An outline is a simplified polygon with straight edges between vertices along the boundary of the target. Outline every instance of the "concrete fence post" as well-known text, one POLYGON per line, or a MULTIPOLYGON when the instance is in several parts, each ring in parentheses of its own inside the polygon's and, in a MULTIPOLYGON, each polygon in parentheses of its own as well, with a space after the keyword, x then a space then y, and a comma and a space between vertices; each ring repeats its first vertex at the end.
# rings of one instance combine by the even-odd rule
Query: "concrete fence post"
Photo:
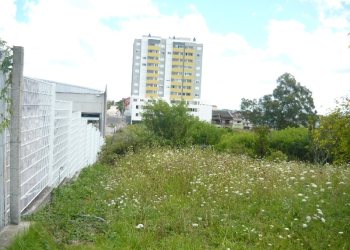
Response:
MULTIPOLYGON (((6 222, 6 197, 7 195, 5 186, 6 180, 5 181, 6 155, 6 130, 4 129, 0 134, 0 231, 5 226, 6 222)), ((5 119, 6 107, 6 103, 2 100, 0 98, 0 114, 5 116, 1 117, 5 119)), ((5 75, 0 70, 0 86, 1 90, 4 87, 6 79, 5 75)))
POLYGON ((21 156, 21 143, 22 139, 21 137, 22 115, 23 93, 23 73, 24 51, 23 47, 15 46, 13 48, 13 64, 12 81, 11 90, 12 110, 10 126, 10 223, 15 224, 19 224, 20 220, 21 206, 20 202, 21 198, 21 186, 20 173, 22 165, 21 156))

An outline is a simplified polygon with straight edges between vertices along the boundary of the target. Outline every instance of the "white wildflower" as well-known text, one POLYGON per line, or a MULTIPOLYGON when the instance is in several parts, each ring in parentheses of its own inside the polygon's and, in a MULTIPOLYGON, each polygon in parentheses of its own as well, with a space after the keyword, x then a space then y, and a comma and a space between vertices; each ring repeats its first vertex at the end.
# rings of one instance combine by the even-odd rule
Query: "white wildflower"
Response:
POLYGON ((322 216, 321 220, 324 224, 326 221, 322 216))
POLYGON ((144 225, 142 224, 138 224, 136 227, 136 229, 140 229, 144 228, 144 225))
POLYGON ((313 188, 317 188, 317 185, 315 183, 311 183, 311 185, 313 188))
POLYGON ((303 225, 302 223, 302 227, 305 228, 308 226, 308 225, 304 223, 303 225))
POLYGON ((317 209, 318 214, 323 215, 323 213, 321 209, 317 209))
POLYGON ((309 223, 311 220, 312 219, 311 216, 306 216, 306 221, 309 223))
POLYGON ((200 225, 197 223, 192 223, 192 227, 198 227, 200 225))

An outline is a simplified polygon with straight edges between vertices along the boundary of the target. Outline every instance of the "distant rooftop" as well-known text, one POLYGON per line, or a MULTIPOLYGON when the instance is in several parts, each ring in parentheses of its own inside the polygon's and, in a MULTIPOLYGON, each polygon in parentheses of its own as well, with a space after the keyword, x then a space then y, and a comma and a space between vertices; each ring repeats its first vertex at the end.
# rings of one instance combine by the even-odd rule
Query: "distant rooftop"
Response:
POLYGON ((49 80, 34 78, 29 77, 25 77, 25 78, 43 81, 44 82, 52 83, 56 85, 56 92, 61 93, 67 93, 86 94, 104 94, 104 91, 98 90, 80 86, 69 84, 53 81, 49 80))
MULTIPOLYGON (((179 37, 173 36, 169 36, 168 40, 169 39, 177 40, 186 41, 194 41, 195 43, 196 39, 195 38, 191 39, 192 38, 179 37)), ((147 37, 152 38, 162 39, 162 37, 158 36, 153 36, 150 34, 148 35, 143 35, 143 37, 147 37)))

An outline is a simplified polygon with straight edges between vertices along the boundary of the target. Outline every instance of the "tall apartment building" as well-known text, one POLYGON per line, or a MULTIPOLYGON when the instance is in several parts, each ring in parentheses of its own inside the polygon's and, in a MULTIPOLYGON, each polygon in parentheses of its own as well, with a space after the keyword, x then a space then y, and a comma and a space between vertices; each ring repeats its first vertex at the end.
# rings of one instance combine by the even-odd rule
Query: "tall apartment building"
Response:
MULTIPOLYGON (((161 99, 171 104, 183 101, 187 102, 189 110, 192 114, 203 120, 209 120, 209 114, 208 107, 200 104, 201 94, 202 61, 203 49, 203 45, 196 42, 195 38, 163 38, 149 35, 134 40, 133 51, 132 79, 131 90, 131 122, 136 122, 142 120, 142 107, 149 101, 153 99, 161 99)), ((211 119, 211 109, 210 111, 210 121, 211 119)))

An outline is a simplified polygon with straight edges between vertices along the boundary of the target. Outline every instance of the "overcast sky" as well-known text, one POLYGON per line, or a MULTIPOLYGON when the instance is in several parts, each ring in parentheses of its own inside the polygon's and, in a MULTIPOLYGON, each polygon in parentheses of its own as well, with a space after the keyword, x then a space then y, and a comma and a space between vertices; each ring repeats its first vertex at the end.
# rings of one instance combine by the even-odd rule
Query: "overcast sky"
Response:
POLYGON ((108 99, 115 100, 130 96, 132 53, 133 40, 144 35, 188 37, 193 38, 204 45, 203 54, 202 98, 205 103, 215 105, 221 108, 239 109, 241 98, 258 98, 266 94, 271 94, 276 85, 276 79, 285 72, 291 73, 301 84, 312 91, 316 107, 319 113, 324 113, 335 104, 335 99, 350 94, 350 35, 350 0, 218 0, 214 1, 204 0, 187 1, 183 0, 40 0, 0 0, 0 37, 11 45, 23 46, 25 50, 25 75, 103 90, 107 84, 108 92, 108 99))

